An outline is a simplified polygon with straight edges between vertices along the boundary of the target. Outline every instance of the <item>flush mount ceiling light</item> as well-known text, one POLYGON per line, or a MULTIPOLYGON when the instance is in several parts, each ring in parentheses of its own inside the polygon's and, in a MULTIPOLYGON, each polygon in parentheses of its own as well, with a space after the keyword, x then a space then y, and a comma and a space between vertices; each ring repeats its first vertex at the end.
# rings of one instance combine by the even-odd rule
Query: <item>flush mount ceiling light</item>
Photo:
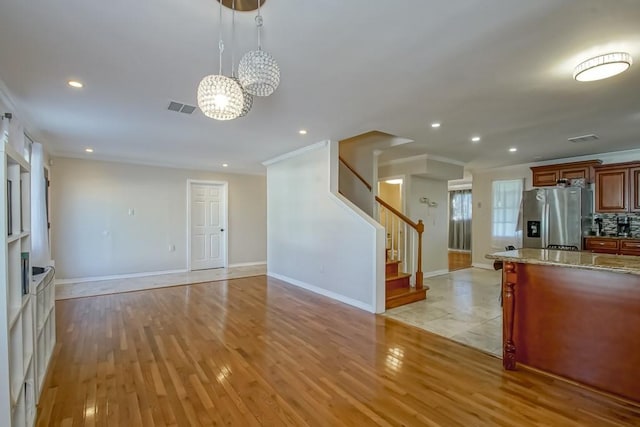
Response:
POLYGON ((627 70, 632 64, 632 58, 629 53, 621 52, 615 52, 594 57, 583 62, 576 66, 573 75, 574 79, 581 82, 595 81, 605 79, 619 74, 627 70))
POLYGON ((261 29, 263 25, 263 19, 260 13, 260 0, 257 0, 257 15, 255 19, 257 29, 258 49, 247 53, 243 56, 239 63, 238 70, 238 77, 244 89, 249 93, 255 96, 264 97, 271 95, 279 85, 280 79, 280 72, 278 64, 270 54, 262 50, 261 41, 261 29))
POLYGON ((222 74, 222 62, 224 47, 222 39, 222 3, 220 3, 219 10, 219 71, 218 75, 209 75, 203 78, 198 87, 197 96, 198 105, 205 116, 218 120, 231 120, 239 117, 242 113, 245 102, 242 87, 233 79, 222 74))

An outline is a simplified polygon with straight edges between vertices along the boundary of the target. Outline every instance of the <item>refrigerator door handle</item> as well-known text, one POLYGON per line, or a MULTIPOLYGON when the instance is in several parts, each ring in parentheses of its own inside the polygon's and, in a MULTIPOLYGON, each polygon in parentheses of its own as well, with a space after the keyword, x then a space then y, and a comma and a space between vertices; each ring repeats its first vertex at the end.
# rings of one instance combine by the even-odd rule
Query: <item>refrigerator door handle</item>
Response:
POLYGON ((542 249, 546 249, 549 244, 549 204, 548 202, 544 204, 543 212, 542 225, 542 249))

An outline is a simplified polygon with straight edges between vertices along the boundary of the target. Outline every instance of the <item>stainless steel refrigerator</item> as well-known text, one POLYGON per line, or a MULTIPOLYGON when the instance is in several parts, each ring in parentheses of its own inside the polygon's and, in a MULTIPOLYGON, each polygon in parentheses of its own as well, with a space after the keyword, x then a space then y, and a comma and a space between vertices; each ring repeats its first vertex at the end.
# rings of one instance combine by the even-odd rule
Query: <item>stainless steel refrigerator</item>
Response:
POLYGON ((543 188, 523 192, 523 248, 544 248, 553 247, 565 249, 577 248, 579 250, 583 250, 583 237, 588 234, 592 224, 593 205, 592 190, 576 187, 569 187, 543 188))

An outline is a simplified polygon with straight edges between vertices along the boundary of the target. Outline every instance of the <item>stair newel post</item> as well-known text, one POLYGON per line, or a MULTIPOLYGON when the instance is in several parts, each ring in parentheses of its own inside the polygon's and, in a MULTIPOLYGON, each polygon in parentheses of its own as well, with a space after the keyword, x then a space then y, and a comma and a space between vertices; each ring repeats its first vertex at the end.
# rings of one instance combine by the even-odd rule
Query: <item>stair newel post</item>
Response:
POLYGON ((422 259, 422 237, 424 230, 424 225, 422 220, 418 220, 416 228, 418 235, 417 263, 416 280, 416 289, 423 289, 423 282, 422 259))

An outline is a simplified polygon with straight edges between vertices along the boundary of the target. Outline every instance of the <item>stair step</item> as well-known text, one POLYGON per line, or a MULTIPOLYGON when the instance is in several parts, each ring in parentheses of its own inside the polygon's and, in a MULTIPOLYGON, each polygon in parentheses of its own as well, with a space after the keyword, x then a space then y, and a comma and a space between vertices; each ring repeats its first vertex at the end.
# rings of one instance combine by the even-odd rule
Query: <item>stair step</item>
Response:
POLYGON ((405 273, 398 273, 398 274, 386 277, 385 282, 385 287, 387 291, 395 289, 406 289, 410 288, 410 280, 411 274, 405 273))
POLYGON ((386 262, 386 266, 385 273, 387 277, 397 275, 398 273, 399 266, 400 262, 399 260, 394 260, 396 261, 388 261, 386 262))
POLYGON ((406 290, 398 289, 391 291, 387 291, 385 305, 386 309, 397 307, 426 299, 426 293, 428 289, 420 289, 410 288, 406 290))

